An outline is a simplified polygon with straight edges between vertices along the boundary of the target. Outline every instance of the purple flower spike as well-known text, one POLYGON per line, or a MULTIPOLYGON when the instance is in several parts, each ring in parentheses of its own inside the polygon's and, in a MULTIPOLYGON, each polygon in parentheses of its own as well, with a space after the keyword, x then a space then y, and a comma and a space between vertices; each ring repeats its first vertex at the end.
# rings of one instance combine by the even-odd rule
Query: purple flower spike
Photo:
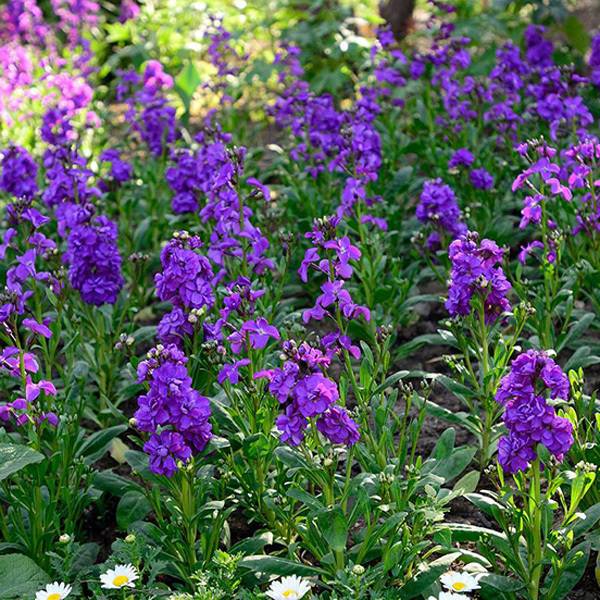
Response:
POLYGON ((472 309, 471 299, 476 295, 483 300, 486 323, 493 323, 502 313, 510 310, 510 304, 506 296, 512 287, 499 264, 502 260, 504 251, 496 245, 494 241, 484 239, 477 245, 478 235, 473 233, 469 233, 452 242, 449 249, 449 256, 452 263, 448 296, 445 305, 451 316, 464 315, 469 315, 472 309))
POLYGON ((149 466, 151 471, 156 474, 172 477, 178 469, 178 462, 187 463, 191 457, 191 449, 186 445, 182 436, 176 432, 168 431, 163 431, 159 434, 153 434, 149 440, 144 444, 144 451, 149 454, 149 466))
POLYGON ((536 449, 538 444, 543 444, 558 460, 562 460, 574 442, 572 424, 566 419, 557 415, 553 406, 547 403, 545 395, 553 399, 567 399, 569 394, 569 380, 562 370, 545 352, 529 350, 512 361, 510 371, 501 381, 496 394, 496 401, 505 407, 503 420, 510 434, 500 439, 498 459, 502 467, 509 473, 526 470, 537 457, 536 449))
POLYGON ((317 427, 320 432, 334 444, 341 444, 349 446, 354 445, 360 438, 358 426, 349 415, 345 409, 337 406, 332 406, 329 410, 322 415, 317 422, 317 427))

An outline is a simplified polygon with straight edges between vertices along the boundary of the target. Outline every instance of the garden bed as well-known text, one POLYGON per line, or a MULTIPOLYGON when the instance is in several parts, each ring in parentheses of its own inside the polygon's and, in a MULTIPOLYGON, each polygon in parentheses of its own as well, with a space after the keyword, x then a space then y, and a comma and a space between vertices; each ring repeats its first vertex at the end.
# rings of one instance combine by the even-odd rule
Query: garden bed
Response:
POLYGON ((561 2, 418 2, 413 23, 397 40, 373 2, 280 0, 200 6, 181 1, 9 0, 0 10, 0 196, 2 207, 0 334, 0 598, 56 600, 67 598, 405 600, 590 600, 598 596, 600 521, 598 384, 600 380, 600 139, 600 35, 592 5, 571 10, 561 2))

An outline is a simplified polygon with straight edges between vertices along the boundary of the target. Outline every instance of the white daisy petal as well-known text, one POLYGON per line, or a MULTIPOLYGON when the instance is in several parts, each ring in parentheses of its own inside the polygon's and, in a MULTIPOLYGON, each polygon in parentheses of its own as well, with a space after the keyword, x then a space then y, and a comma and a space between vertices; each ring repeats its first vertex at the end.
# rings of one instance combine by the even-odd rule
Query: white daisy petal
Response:
POLYGON ((126 587, 132 588, 136 586, 134 582, 139 578, 136 568, 132 564, 122 565, 116 565, 113 569, 109 569, 104 573, 100 575, 101 587, 105 589, 120 589, 126 587))
POLYGON ((70 594, 73 586, 60 582, 49 583, 43 590, 36 592, 35 600, 62 600, 70 594))
POLYGON ((298 600, 306 595, 310 590, 311 586, 308 582, 297 576, 293 575, 292 576, 284 577, 277 581, 272 582, 268 591, 266 591, 266 595, 273 600, 298 600))
POLYGON ((445 588, 451 592, 461 594, 470 592, 480 588, 477 579, 473 576, 465 572, 456 572, 450 571, 441 576, 440 581, 445 588))

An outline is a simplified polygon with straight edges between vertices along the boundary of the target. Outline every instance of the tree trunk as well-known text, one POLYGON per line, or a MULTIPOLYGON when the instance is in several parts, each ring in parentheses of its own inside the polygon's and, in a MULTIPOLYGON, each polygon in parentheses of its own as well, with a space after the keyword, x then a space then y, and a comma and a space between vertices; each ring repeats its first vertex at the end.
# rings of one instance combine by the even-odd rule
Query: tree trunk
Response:
POLYGON ((416 0, 381 0, 379 7, 380 14, 390 27, 395 37, 399 40, 407 35, 412 19, 413 12, 415 8, 416 0))

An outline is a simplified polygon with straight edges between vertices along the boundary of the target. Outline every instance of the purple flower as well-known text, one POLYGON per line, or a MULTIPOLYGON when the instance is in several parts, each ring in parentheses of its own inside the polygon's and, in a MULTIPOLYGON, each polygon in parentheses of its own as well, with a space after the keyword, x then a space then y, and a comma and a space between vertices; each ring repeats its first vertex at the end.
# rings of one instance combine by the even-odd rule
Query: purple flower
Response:
POLYGON ((486 170, 482 168, 478 169, 475 169, 470 172, 470 179, 472 184, 474 188, 484 190, 489 190, 493 188, 494 184, 494 177, 486 170))
POLYGON ((543 351, 529 350, 520 355, 512 361, 509 374, 502 378, 496 393, 496 401, 503 405, 519 400, 527 400, 547 389, 552 399, 560 398, 564 400, 568 399, 569 393, 569 382, 567 377, 559 366, 543 351))
POLYGON ((590 67, 591 71, 591 78, 592 82, 596 87, 600 87, 600 33, 597 33, 592 39, 589 62, 590 67))
POLYGON ((358 426, 352 419, 344 408, 333 406, 318 418, 317 425, 318 430, 334 444, 342 444, 350 446, 356 443, 360 438, 358 426))
POLYGON ((317 248, 312 247, 306 250, 305 255, 301 263, 301 265, 298 271, 301 280, 306 283, 308 280, 308 270, 310 266, 313 266, 320 262, 320 257, 319 252, 317 248))
POLYGON ((461 148, 454 152, 448 163, 448 167, 451 169, 456 168, 462 166, 469 167, 474 161, 474 157, 472 153, 466 148, 461 148))
POLYGON ((52 338, 52 333, 45 323, 38 323, 35 319, 27 318, 23 320, 23 326, 31 331, 40 335, 46 338, 52 338))
POLYGON ((242 335, 246 334, 249 340, 251 347, 255 349, 263 349, 267 344, 269 339, 272 338, 278 340, 280 339, 280 334, 276 327, 270 325, 266 319, 262 317, 258 318, 260 319, 247 321, 242 325, 241 330, 242 335))
POLYGON ((337 259, 334 264, 334 269, 337 275, 345 279, 348 279, 352 277, 353 270, 349 262, 351 260, 357 261, 361 258, 361 253, 359 249, 351 244, 350 239, 346 236, 342 237, 342 238, 326 242, 323 247, 327 249, 335 250, 337 259))
MULTIPOLYGON (((20 369, 21 363, 21 353, 18 348, 12 346, 4 348, 0 354, 0 367, 6 368, 12 377, 20 377, 21 375, 20 369)), ((37 373, 39 369, 39 366, 35 356, 28 352, 23 352, 22 355, 23 365, 26 372, 31 373, 37 373)))
POLYGON ((154 433, 144 448, 150 456, 150 463, 152 471, 171 477, 177 468, 176 460, 187 461, 193 453, 202 451, 212 436, 210 421, 210 401, 192 388, 192 381, 186 368, 187 358, 174 344, 165 347, 160 346, 149 351, 147 360, 141 362, 138 368, 138 379, 149 383, 149 391, 138 398, 138 408, 134 415, 138 429, 154 433))
POLYGON ((265 185, 261 183, 258 179, 252 177, 247 179, 246 183, 251 186, 258 190, 262 195, 265 201, 271 201, 271 194, 269 188, 265 185))
POLYGON ((522 218, 519 225, 519 229, 524 229, 531 223, 538 224, 541 222, 542 214, 542 210, 541 203, 546 200, 543 195, 537 194, 533 196, 527 196, 524 200, 524 206, 521 212, 522 218))
POLYGON ((117 244, 117 226, 106 217, 100 216, 95 219, 93 223, 86 225, 78 225, 71 232, 68 239, 68 249, 63 258, 69 265, 69 279, 73 288, 79 291, 83 300, 88 304, 101 305, 105 303, 114 304, 124 283, 121 273, 121 259, 117 244))
POLYGON ((525 31, 526 56, 529 63, 533 66, 538 68, 551 67, 553 63, 552 55, 554 50, 553 43, 544 37, 545 27, 534 25, 529 25, 525 31))
POLYGON ((159 475, 164 475, 171 478, 178 469, 178 460, 185 464, 189 461, 192 455, 190 447, 186 445, 182 436, 176 432, 168 431, 161 431, 163 432, 153 434, 150 438, 144 445, 144 450, 149 456, 149 467, 152 472, 159 475))
POLYGON ((180 345, 183 339, 187 336, 192 336, 194 331, 193 326, 188 319, 188 315, 179 307, 174 307, 171 311, 163 316, 157 327, 157 334, 160 341, 165 344, 175 344, 180 345))
POLYGON ((286 361, 282 368, 267 372, 257 373, 256 377, 266 377, 269 381, 269 392, 281 403, 286 402, 290 396, 297 382, 300 369, 297 363, 290 361, 286 361))
POLYGON ((161 300, 170 302, 175 306, 188 309, 195 308, 211 307, 214 303, 214 294, 212 285, 214 274, 209 260, 195 251, 201 244, 199 238, 193 237, 174 237, 161 252, 161 263, 164 270, 155 276, 157 295, 161 300))
POLYGON ((440 179, 425 182, 416 211, 417 220, 429 224, 437 231, 429 237, 431 247, 438 245, 439 233, 449 234, 452 239, 466 233, 466 227, 461 221, 461 213, 453 190, 440 179))
POLYGON ((133 175, 133 168, 130 164, 122 160, 119 152, 115 149, 107 149, 101 153, 99 159, 102 161, 110 163, 111 165, 110 175, 115 182, 119 183, 123 183, 131 179, 133 175))
POLYGON ((533 241, 521 247, 521 249, 518 255, 518 259, 521 264, 525 264, 529 255, 536 249, 544 249, 544 244, 540 241, 533 241))
POLYGON ((368 307, 358 305, 353 302, 350 293, 344 287, 345 282, 342 280, 326 281, 321 287, 322 293, 317 299, 313 308, 304 311, 303 316, 303 320, 306 324, 312 319, 321 320, 329 314, 327 308, 333 305, 337 305, 346 319, 356 319, 362 316, 368 321, 370 320, 370 311, 368 307))
POLYGON ((532 460, 537 458, 537 444, 542 444, 560 461, 573 443, 573 426, 566 418, 557 416, 554 408, 546 402, 544 394, 549 394, 550 398, 560 398, 567 399, 569 391, 569 380, 562 370, 548 355, 541 351, 529 350, 512 361, 510 371, 501 381, 496 394, 496 401, 505 407, 503 419, 510 435, 501 439, 499 445, 499 462, 508 473, 526 470, 532 460))
POLYGON ((129 20, 135 19, 139 15, 140 9, 135 0, 121 0, 121 7, 119 15, 119 22, 124 23, 129 20))
POLYGON ((38 167, 35 161, 24 148, 17 146, 12 146, 2 152, 2 159, 0 163, 1 170, 0 179, 0 190, 17 198, 22 198, 31 199, 36 193, 38 189, 37 180, 38 167))
POLYGON ((508 473, 514 473, 527 470, 530 464, 537 456, 536 450, 532 447, 528 439, 524 439, 512 436, 504 436, 499 440, 498 447, 498 459, 503 469, 508 473))
POLYGON ((251 363, 250 359, 243 359, 236 361, 232 364, 225 364, 221 369, 217 377, 218 383, 222 385, 227 379, 232 385, 237 385, 240 377, 239 370, 241 367, 249 365, 251 363))
POLYGON ((59 108, 51 108, 44 114, 40 133, 42 140, 53 146, 66 147, 73 141, 75 134, 66 110, 59 108))
POLYGON ((478 245, 478 235, 470 232, 451 243, 448 254, 452 264, 447 300, 445 305, 451 316, 461 315, 465 316, 471 313, 473 296, 479 297, 483 303, 486 322, 492 324, 502 313, 510 310, 510 304, 506 296, 512 287, 499 264, 502 260, 504 251, 496 245, 493 241, 485 239, 478 245))
POLYGON ((38 398, 41 392, 43 392, 49 396, 56 396, 57 391, 54 385, 51 381, 43 380, 38 381, 40 382, 34 383, 32 382, 30 377, 28 376, 26 386, 25 395, 27 402, 32 402, 38 398))
POLYGON ((152 153, 157 157, 162 156, 177 137, 176 118, 176 113, 174 108, 168 104, 165 94, 173 85, 173 78, 164 72, 161 64, 155 60, 150 60, 147 64, 141 81, 137 74, 123 73, 123 80, 118 89, 118 95, 121 99, 131 86, 136 86, 142 83, 142 88, 136 91, 127 101, 129 108, 126 114, 126 118, 133 122, 133 129, 137 131, 152 153))
POLYGON ((336 384, 331 380, 318 373, 316 373, 305 377, 300 380, 295 387, 293 392, 295 403, 299 411, 304 417, 309 418, 324 413, 330 405, 337 401, 339 394, 336 384))
POLYGON ((304 433, 308 425, 307 419, 298 412, 292 403, 286 407, 284 414, 279 415, 276 421, 276 425, 281 433, 281 440, 293 446, 297 446, 301 444, 304 439, 304 433))

